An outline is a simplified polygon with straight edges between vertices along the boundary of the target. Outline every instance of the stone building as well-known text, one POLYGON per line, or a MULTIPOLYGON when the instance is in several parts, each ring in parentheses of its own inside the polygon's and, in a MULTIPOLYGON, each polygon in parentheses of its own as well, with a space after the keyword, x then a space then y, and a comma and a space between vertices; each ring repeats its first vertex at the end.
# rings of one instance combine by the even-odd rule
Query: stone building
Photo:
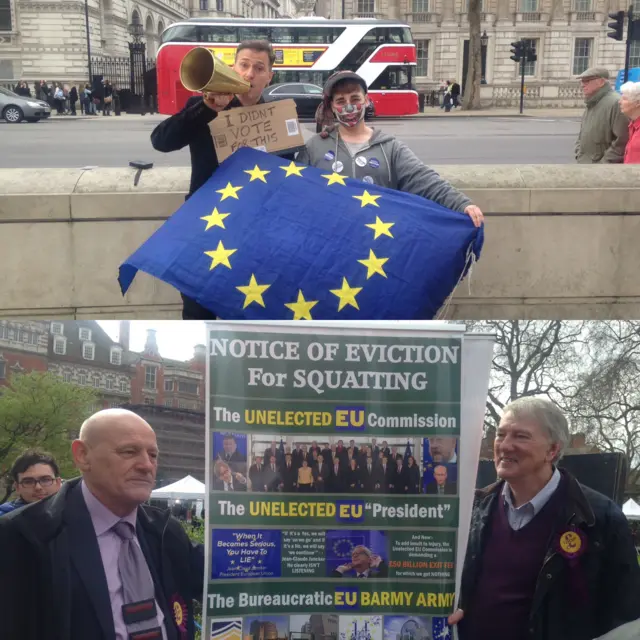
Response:
POLYGON ((0 386, 6 386, 10 381, 12 374, 28 373, 34 371, 47 372, 48 338, 48 323, 37 321, 18 321, 0 320, 0 386))
POLYGON ((92 56, 129 56, 128 43, 132 41, 131 31, 134 24, 140 25, 149 58, 155 57, 163 30, 172 23, 192 17, 291 17, 308 4, 305 0, 17 0, 0 0, 0 83, 11 83, 23 78, 33 85, 34 81, 43 79, 49 82, 85 83, 89 80, 85 10, 88 15, 89 42, 92 56))
MULTIPOLYGON (((529 40, 536 49, 538 61, 526 64, 525 71, 527 106, 580 106, 582 99, 576 76, 590 66, 604 66, 614 75, 624 66, 625 44, 607 38, 608 13, 622 9, 626 10, 631 2, 640 17, 640 0, 482 0, 482 31, 486 33, 486 44, 483 48, 483 67, 486 84, 481 87, 482 103, 498 106, 514 105, 520 91, 519 66, 510 59, 511 42, 522 39, 529 40)), ((425 90, 437 89, 443 80, 458 80, 462 86, 466 75, 469 32, 468 17, 468 0, 323 0, 322 9, 325 16, 350 18, 363 17, 396 19, 410 24, 417 49, 417 88, 425 90)), ((640 42, 633 42, 631 53, 631 67, 640 66, 640 42)))

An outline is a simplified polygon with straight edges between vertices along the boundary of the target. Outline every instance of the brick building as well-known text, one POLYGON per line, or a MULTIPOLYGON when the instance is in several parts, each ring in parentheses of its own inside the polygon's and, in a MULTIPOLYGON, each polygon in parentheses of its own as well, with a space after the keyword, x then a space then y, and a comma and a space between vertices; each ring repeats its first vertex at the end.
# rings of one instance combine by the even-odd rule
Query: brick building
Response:
POLYGON ((25 373, 33 371, 47 372, 48 336, 48 322, 32 321, 20 321, 0 320, 0 386, 8 384, 13 373, 25 373))

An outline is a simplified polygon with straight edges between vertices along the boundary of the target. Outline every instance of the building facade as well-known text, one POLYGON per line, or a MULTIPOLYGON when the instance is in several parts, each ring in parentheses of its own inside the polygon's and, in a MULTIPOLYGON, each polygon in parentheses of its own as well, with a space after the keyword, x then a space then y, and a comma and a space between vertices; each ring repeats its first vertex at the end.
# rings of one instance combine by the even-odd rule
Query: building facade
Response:
MULTIPOLYGON (((486 44, 483 48, 482 65, 485 84, 481 88, 482 103, 509 107, 518 100, 520 89, 519 66, 510 59, 511 43, 525 38, 535 47, 538 59, 525 66, 526 100, 529 106, 578 106, 583 103, 577 76, 590 66, 606 67, 613 76, 624 66, 625 44, 608 38, 608 13, 627 9, 633 3, 635 14, 640 16, 640 0, 482 0, 482 30, 486 35, 486 44)), ((417 49, 417 88, 424 90, 438 89, 444 80, 456 80, 463 86, 466 76, 469 33, 468 14, 468 0, 324 0, 323 15, 334 17, 363 17, 396 19, 410 24, 417 49)), ((631 49, 631 67, 640 66, 640 42, 633 42, 631 49)))
POLYGON ((12 374, 28 373, 33 371, 46 372, 48 361, 48 327, 49 323, 36 321, 19 321, 0 320, 0 386, 6 386, 10 381, 12 374))
POLYGON ((120 57, 129 55, 132 25, 142 25, 143 40, 149 58, 155 58, 163 30, 172 23, 191 17, 247 17, 264 18, 293 17, 300 7, 307 5, 301 0, 85 0, 0 0, 0 83, 10 84, 23 78, 32 86, 35 81, 74 83, 85 83, 89 81, 88 60, 88 41, 92 57, 120 57), (88 38, 85 16, 85 8, 88 16, 88 38))

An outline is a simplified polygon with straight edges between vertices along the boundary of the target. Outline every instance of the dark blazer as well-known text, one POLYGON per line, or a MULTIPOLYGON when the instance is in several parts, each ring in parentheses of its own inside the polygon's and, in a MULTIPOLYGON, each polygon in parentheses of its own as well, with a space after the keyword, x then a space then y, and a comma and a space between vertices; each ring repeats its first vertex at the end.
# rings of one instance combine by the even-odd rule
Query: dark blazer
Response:
POLYGON ((382 464, 375 465, 375 471, 373 480, 374 486, 374 491, 378 493, 387 493, 389 490, 389 486, 390 480, 393 474, 393 467, 387 463, 386 470, 384 469, 382 464), (375 485, 380 485, 377 489, 375 485))
POLYGON ((374 479, 376 475, 376 467, 372 459, 371 466, 371 473, 369 473, 367 463, 366 459, 361 462, 359 467, 361 473, 360 480, 363 492, 372 493, 374 484, 374 479))
POLYGON ((333 493, 343 493, 346 489, 345 485, 346 481, 346 470, 340 464, 338 469, 338 473, 336 475, 333 464, 331 465, 327 491, 333 493))
POLYGON ((322 467, 322 471, 320 474, 320 470, 317 464, 312 469, 314 480, 316 490, 325 492, 328 491, 328 481, 330 477, 331 473, 331 467, 325 462, 323 462, 322 467))
MULTIPOLYGON (((247 492, 247 487, 246 483, 241 483, 235 478, 233 478, 232 483, 233 488, 233 492, 247 492)), ((225 489, 223 480, 219 478, 215 478, 213 484, 213 490, 220 491, 224 491, 225 489)))
POLYGON ((297 466, 291 461, 291 467, 288 469, 286 463, 283 464, 281 468, 281 481, 283 485, 283 492, 291 492, 295 491, 295 486, 294 486, 297 482, 297 466))
POLYGON ((267 492, 274 492, 279 490, 279 486, 281 481, 281 477, 278 465, 275 465, 275 472, 271 467, 270 463, 264 466, 263 481, 267 488, 267 492))
MULTIPOLYGON (((65 483, 57 494, 0 518, 0 547, 3 553, 0 575, 1 638, 16 640, 113 640, 115 631, 105 574, 92 522, 84 501, 79 478, 65 483)), ((180 636, 174 621, 171 604, 173 598, 178 595, 187 607, 187 630, 183 638, 194 639, 193 599, 201 600, 204 575, 204 550, 202 545, 193 545, 179 522, 167 512, 146 505, 138 508, 136 533, 154 581, 158 604, 164 611, 168 640, 178 640, 180 636)))
MULTIPOLYGON (((445 482, 444 487, 444 495, 455 495, 457 492, 457 483, 449 482, 445 482)), ((426 485, 425 493, 431 495, 438 494, 437 485, 434 480, 426 485)))
POLYGON ((252 487, 252 491, 257 492, 264 492, 264 465, 262 464, 260 465, 260 469, 254 464, 249 467, 249 479, 251 482, 252 487))

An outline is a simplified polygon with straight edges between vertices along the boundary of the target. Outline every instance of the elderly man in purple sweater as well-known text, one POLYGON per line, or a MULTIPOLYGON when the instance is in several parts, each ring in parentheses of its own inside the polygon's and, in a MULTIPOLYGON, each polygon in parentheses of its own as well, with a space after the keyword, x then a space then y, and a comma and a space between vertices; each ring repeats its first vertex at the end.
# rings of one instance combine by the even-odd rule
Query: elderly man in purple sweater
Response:
POLYGON ((506 407, 498 429, 494 447, 494 460, 499 482, 477 492, 461 586, 459 610, 450 617, 450 624, 458 624, 460 640, 591 640, 640 617, 640 571, 628 524, 620 509, 608 498, 582 485, 572 475, 555 467, 569 441, 568 423, 562 412, 550 401, 538 398, 520 398, 506 407))

